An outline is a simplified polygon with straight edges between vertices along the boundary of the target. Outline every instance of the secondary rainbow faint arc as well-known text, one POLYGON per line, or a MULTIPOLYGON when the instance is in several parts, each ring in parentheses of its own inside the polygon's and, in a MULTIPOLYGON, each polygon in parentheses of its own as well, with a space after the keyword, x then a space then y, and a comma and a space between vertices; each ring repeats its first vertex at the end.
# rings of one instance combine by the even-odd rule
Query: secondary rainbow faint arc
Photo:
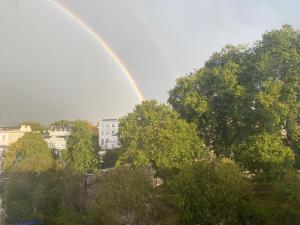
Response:
POLYGON ((73 20, 96 40, 110 56, 115 62, 119 67, 130 83, 141 103, 144 99, 144 97, 140 89, 128 69, 117 55, 109 45, 104 41, 102 37, 101 37, 85 22, 77 15, 61 3, 58 2, 54 0, 47 0, 66 15, 73 20))

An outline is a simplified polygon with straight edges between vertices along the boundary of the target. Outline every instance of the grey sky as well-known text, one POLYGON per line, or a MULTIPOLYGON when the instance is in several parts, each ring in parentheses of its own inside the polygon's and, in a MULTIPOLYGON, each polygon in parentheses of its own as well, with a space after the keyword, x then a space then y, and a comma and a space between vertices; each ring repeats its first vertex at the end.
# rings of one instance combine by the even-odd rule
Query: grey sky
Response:
MULTIPOLYGON (((46 123, 60 119, 87 119, 95 123, 100 117, 118 117, 130 112, 138 100, 128 81, 110 57, 88 33, 58 10, 47 0, 0 0, 0 95, 1 99, 0 124, 16 124, 24 120, 34 120, 46 123)), ((175 78, 202 66, 212 53, 219 50, 226 44, 248 43, 260 38, 261 34, 267 30, 278 28, 287 22, 296 28, 300 27, 299 1, 254 0, 250 1, 234 0, 100 0, 66 0, 62 2, 79 15, 105 39, 128 67, 147 99, 154 98, 164 102, 167 98, 167 91, 175 85, 175 78)))

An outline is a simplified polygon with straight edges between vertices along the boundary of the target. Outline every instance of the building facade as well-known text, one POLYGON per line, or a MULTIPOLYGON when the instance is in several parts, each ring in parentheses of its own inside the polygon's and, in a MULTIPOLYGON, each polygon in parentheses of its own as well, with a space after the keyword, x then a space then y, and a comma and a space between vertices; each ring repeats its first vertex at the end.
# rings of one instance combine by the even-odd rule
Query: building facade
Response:
POLYGON ((0 148, 6 148, 11 144, 15 142, 26 133, 29 132, 31 132, 31 127, 26 125, 22 125, 19 127, 0 127, 0 148))
POLYGON ((101 119, 98 124, 99 134, 99 144, 102 150, 112 149, 118 148, 120 147, 118 135, 119 129, 119 123, 118 119, 101 119))
POLYGON ((63 149, 64 151, 67 147, 67 139, 70 134, 71 134, 72 130, 72 126, 71 125, 68 125, 64 126, 52 126, 44 135, 44 139, 47 143, 49 148, 53 150, 55 154, 60 154, 63 149))

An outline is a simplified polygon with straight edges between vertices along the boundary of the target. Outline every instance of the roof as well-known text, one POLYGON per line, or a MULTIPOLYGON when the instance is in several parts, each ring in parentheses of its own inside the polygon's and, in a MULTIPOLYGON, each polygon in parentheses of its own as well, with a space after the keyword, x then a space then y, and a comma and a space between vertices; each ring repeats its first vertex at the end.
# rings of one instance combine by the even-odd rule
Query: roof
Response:
POLYGON ((102 119, 99 121, 118 121, 118 119, 102 119))
POLYGON ((73 125, 64 125, 60 126, 51 126, 50 130, 60 128, 73 128, 73 125))
POLYGON ((3 130, 18 130, 21 128, 19 127, 0 127, 0 131, 3 130))

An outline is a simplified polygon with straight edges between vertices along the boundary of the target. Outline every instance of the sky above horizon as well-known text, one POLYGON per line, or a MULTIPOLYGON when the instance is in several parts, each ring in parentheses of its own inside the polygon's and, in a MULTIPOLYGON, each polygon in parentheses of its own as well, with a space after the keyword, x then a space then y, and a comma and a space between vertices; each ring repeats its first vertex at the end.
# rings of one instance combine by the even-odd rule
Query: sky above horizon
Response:
MULTIPOLYGON (((130 83, 116 63, 99 43, 77 23, 57 8, 48 0, 0 0, 0 94, 1 100, 0 125, 16 125, 23 121, 38 121, 44 124, 61 119, 85 119, 95 123, 101 118, 112 118, 119 117, 131 112, 139 100, 130 83)), ((233 0, 129 0, 57 0, 80 17, 104 39, 128 68, 146 99, 156 99, 161 102, 166 102, 169 90, 175 86, 175 79, 203 66, 205 62, 214 52, 219 51, 227 44, 247 44, 259 39, 264 32, 280 27, 284 24, 291 24, 295 29, 300 29, 300 1, 258 0, 247 1, 233 0)))

